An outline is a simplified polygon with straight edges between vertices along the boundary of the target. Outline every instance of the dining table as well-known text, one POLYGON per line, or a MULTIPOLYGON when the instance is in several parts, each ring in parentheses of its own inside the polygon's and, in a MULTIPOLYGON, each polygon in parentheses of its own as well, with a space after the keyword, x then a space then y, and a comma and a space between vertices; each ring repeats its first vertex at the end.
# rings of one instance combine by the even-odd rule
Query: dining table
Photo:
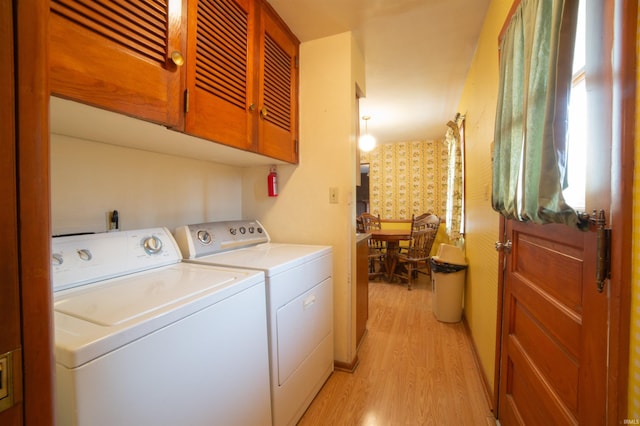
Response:
POLYGON ((371 238, 386 243, 386 254, 384 263, 386 272, 386 279, 389 283, 393 280, 394 272, 397 264, 401 241, 407 241, 411 239, 411 229, 381 229, 379 230, 370 230, 371 238))

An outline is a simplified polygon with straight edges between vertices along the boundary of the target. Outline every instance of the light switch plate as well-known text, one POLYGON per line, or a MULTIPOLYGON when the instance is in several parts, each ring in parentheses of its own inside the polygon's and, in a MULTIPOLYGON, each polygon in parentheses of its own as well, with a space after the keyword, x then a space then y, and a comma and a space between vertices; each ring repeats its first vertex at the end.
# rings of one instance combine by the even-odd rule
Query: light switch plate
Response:
POLYGON ((338 188, 336 187, 330 187, 329 190, 329 202, 333 204, 337 204, 338 202, 338 188))

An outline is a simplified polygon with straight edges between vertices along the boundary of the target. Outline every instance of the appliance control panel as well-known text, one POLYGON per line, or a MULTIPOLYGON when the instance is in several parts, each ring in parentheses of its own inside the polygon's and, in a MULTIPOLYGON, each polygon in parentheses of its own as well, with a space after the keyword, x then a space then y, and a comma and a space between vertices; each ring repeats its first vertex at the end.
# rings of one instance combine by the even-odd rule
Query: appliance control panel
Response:
POLYGON ((174 233, 175 238, 180 248, 185 259, 193 259, 233 249, 250 246, 262 243, 266 243, 270 241, 269 235, 260 223, 256 220, 249 220, 245 221, 228 221, 212 222, 188 225, 177 228, 174 233))
POLYGON ((52 264, 53 290, 57 291, 103 280, 180 262, 182 258, 178 247, 171 233, 165 228, 150 228, 146 229, 92 234, 57 237, 52 238, 52 264))

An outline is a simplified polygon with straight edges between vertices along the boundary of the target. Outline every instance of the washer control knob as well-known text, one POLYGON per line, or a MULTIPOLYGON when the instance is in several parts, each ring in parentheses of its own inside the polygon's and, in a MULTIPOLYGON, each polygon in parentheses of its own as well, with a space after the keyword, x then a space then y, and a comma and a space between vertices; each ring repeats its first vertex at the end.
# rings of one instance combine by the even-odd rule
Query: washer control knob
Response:
POLYGON ((246 228, 243 226, 242 225, 239 229, 240 233, 244 235, 246 232, 246 228))
POLYGON ((251 225, 248 229, 250 234, 253 234, 255 230, 256 229, 252 226, 251 225))
POLYGON ((64 262, 63 256, 61 254, 57 253, 53 253, 52 256, 52 265, 55 266, 59 266, 63 264, 64 262))
POLYGON ((206 230, 201 230, 197 231, 197 238, 202 244, 207 245, 211 244, 212 242, 212 238, 210 233, 206 230))
POLYGON ((237 233, 237 232, 236 228, 230 228, 229 231, 231 235, 236 235, 237 233))
POLYGON ((155 236, 151 236, 144 239, 142 245, 146 253, 150 255, 154 255, 160 253, 163 245, 161 240, 155 236))
POLYGON ((92 259, 92 255, 89 249, 78 249, 77 252, 78 255, 81 260, 85 261, 89 261, 92 259))
POLYGON ((263 233, 263 230, 260 226, 259 228, 258 226, 257 231, 259 234, 263 233))

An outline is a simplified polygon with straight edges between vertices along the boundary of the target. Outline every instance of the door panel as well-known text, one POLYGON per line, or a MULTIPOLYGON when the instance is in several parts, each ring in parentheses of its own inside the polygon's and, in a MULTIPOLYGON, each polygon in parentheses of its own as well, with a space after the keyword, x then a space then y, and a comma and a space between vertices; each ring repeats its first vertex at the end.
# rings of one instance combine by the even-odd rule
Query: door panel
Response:
POLYGON ((296 64, 299 42, 289 31, 269 5, 265 1, 262 5, 260 41, 262 55, 260 59, 259 84, 259 99, 258 103, 260 111, 258 142, 259 152, 265 155, 292 163, 298 163, 298 151, 296 145, 298 130, 297 118, 298 78, 298 69, 296 64))
POLYGON ((500 417, 504 424, 605 424, 605 394, 607 351, 607 320, 608 294, 598 292, 595 283, 595 233, 574 230, 562 225, 536 225, 507 221, 507 237, 512 241, 512 252, 507 255, 505 281, 502 369, 500 400, 500 417))
POLYGON ((255 108, 254 92, 253 61, 255 50, 255 2, 244 0, 222 1, 218 0, 213 2, 197 1, 189 3, 188 13, 189 27, 188 42, 187 87, 189 91, 189 102, 185 125, 185 131, 190 134, 245 150, 255 150, 252 131, 253 112, 255 108))

